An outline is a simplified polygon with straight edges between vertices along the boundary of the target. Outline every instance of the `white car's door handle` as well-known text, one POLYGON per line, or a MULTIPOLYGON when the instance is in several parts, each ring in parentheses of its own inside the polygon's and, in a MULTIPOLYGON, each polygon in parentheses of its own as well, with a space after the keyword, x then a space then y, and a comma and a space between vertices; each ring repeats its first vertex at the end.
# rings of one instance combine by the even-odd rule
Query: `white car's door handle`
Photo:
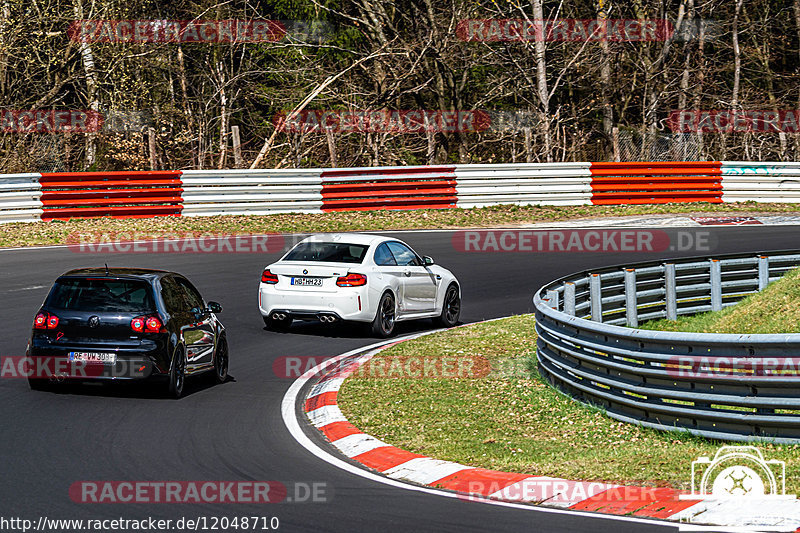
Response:
POLYGON ((403 272, 406 277, 410 277, 411 276, 411 272, 409 270, 407 270, 403 272))

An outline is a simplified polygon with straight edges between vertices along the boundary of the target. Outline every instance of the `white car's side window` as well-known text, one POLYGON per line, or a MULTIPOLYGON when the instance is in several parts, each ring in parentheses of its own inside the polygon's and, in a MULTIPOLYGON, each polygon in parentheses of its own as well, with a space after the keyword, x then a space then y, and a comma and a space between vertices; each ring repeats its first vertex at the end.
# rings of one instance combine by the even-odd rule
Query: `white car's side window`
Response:
POLYGON ((403 266, 414 266, 419 264, 416 254, 408 247, 398 242, 389 242, 387 244, 398 265, 403 266))
POLYGON ((381 243, 377 248, 374 255, 374 260, 376 265, 383 266, 394 266, 398 264, 388 247, 386 243, 381 243))

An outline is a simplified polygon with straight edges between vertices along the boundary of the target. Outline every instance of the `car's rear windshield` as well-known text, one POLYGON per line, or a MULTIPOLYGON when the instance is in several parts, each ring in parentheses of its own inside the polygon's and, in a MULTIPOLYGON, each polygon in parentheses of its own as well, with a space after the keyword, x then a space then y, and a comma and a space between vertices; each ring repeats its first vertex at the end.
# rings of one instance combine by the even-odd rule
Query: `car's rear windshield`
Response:
POLYGON ((306 242, 298 245, 288 253, 284 260, 295 261, 331 262, 346 263, 353 263, 357 264, 362 262, 368 249, 368 245, 363 245, 343 243, 319 242, 306 242))
POLYGON ((90 278, 60 278, 56 282, 47 299, 46 305, 51 308, 79 311, 95 311, 140 312, 144 313, 154 311, 155 307, 150 285, 142 280, 90 278))

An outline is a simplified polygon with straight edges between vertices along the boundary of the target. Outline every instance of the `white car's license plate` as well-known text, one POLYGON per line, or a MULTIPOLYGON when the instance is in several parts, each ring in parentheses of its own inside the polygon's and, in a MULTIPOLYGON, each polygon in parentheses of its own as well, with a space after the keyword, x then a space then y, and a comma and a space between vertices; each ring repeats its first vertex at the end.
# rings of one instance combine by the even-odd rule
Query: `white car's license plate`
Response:
POLYGON ((81 352, 69 352, 68 356, 70 361, 99 363, 110 364, 116 364, 116 353, 81 352))
POLYGON ((304 286, 322 286, 322 278, 293 277, 291 280, 291 285, 304 286))

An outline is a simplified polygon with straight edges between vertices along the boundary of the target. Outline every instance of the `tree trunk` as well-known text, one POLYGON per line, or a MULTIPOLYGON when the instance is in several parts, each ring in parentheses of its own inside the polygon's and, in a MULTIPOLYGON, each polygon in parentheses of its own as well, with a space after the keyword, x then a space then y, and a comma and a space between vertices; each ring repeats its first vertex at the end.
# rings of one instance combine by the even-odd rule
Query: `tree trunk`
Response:
MULTIPOLYGON (((734 76, 730 108, 730 113, 736 113, 739 103, 739 94, 741 74, 741 53, 739 43, 739 21, 743 0, 738 0, 736 3, 732 27, 732 39, 734 58, 734 76)), ((728 140, 728 136, 725 132, 721 137, 722 145, 721 156, 722 160, 727 158, 728 140)))
MULTIPOLYGON (((86 93, 87 103, 90 110, 95 112, 99 112, 100 104, 98 97, 98 81, 92 49, 89 43, 81 41, 79 46, 81 54, 86 83, 86 93)), ((96 133, 88 132, 86 138, 85 168, 89 168, 96 162, 97 140, 96 133)), ((84 17, 82 6, 79 0, 74 7, 74 12, 77 19, 83 19, 84 17)))
POLYGON ((225 75, 221 63, 217 64, 217 77, 219 85, 220 101, 220 120, 219 143, 219 156, 217 168, 222 170, 225 166, 228 146, 228 133, 229 111, 227 95, 225 88, 225 75))
MULTIPOLYGON (((537 36, 534 43, 536 64, 537 91, 541 106, 540 111, 541 119, 541 133, 544 140, 544 145, 546 161, 553 162, 551 145, 549 95, 547 80, 546 64, 546 48, 544 36, 537 36)), ((541 25, 544 20, 543 5, 543 0, 532 0, 533 13, 535 22, 541 25)))
MULTIPOLYGON (((613 119, 613 111, 610 94, 611 88, 611 78, 610 55, 609 44, 607 39, 602 39, 600 43, 601 53, 601 69, 600 73, 601 83, 601 92, 603 115, 603 129, 604 133, 609 140, 612 137, 613 119)), ((598 21, 603 28, 607 17, 607 6, 604 0, 598 0, 598 21)))

